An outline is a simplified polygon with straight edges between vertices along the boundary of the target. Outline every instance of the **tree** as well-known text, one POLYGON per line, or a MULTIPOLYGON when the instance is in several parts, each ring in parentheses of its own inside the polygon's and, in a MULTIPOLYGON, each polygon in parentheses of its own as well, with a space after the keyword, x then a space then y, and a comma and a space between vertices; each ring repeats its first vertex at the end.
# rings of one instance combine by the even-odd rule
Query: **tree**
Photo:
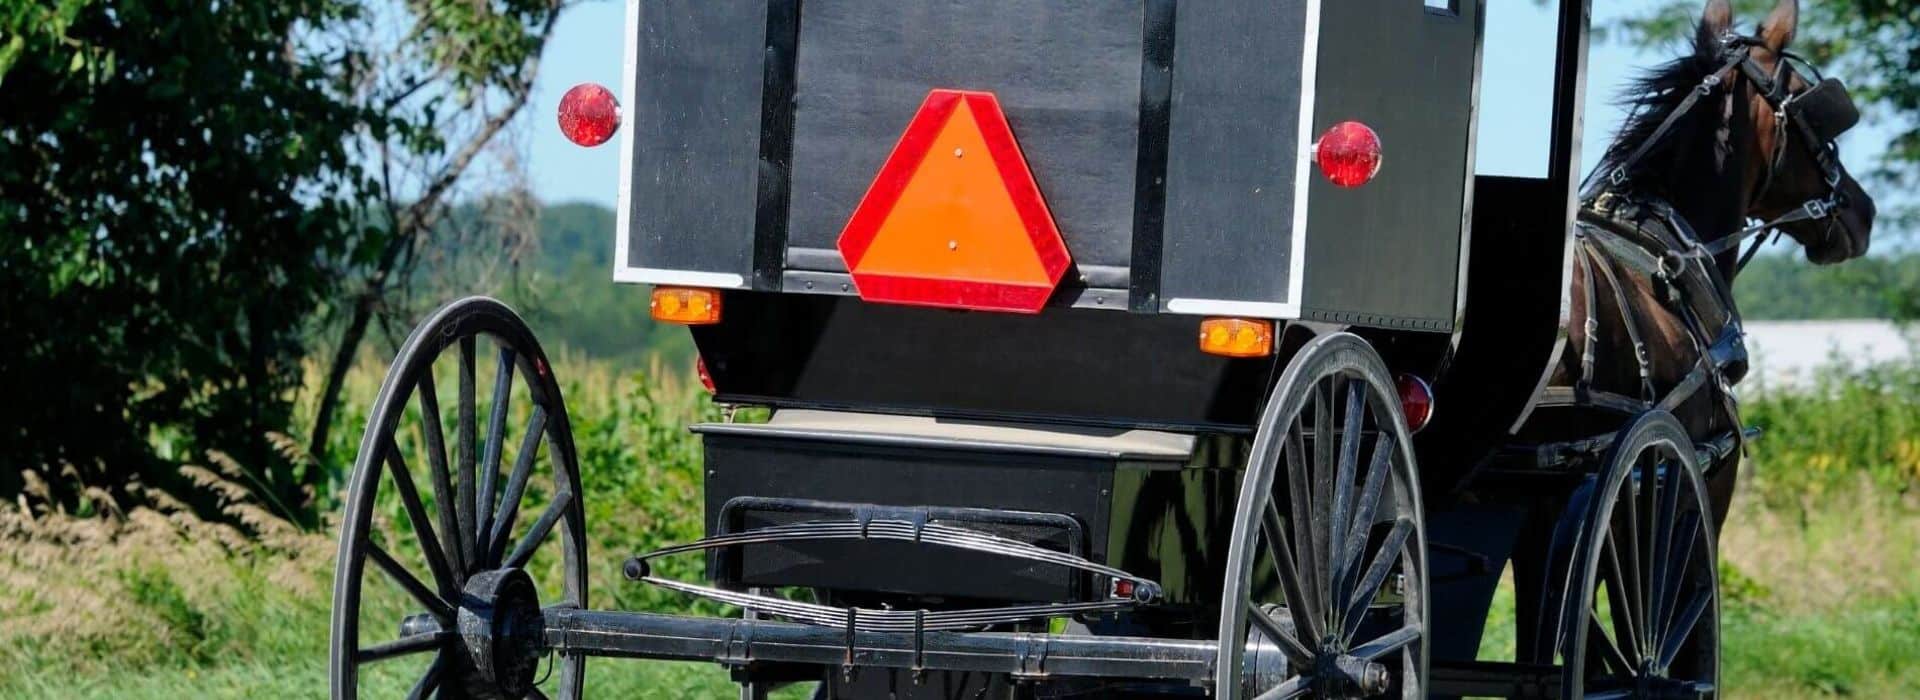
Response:
MULTIPOLYGON (((372 193, 382 218, 359 239, 347 274, 352 280, 346 303, 335 310, 340 329, 308 436, 310 455, 324 460, 342 386, 375 317, 407 317, 402 300, 423 243, 438 231, 446 231, 451 200, 478 157, 512 124, 530 98, 540 55, 564 6, 562 0, 494 0, 478 3, 443 0, 408 0, 399 17, 340 24, 328 41, 337 53, 338 76, 359 96, 395 118, 402 128, 370 133, 363 146, 367 159, 379 170, 379 185, 372 193), (407 28, 396 36, 390 29, 395 23, 407 28)), ((522 207, 525 213, 513 226, 489 226, 482 230, 521 234, 533 227, 531 209, 522 207)), ((491 198, 488 203, 513 203, 512 199, 491 198)))
MULTIPOLYGON (((371 320, 396 292, 423 238, 446 229, 442 216, 524 105, 561 0, 294 0, 270 3, 196 3, 179 0, 0 0, 0 261, 0 380, 12 395, 0 416, 0 493, 18 493, 26 468, 59 491, 53 501, 108 503, 143 488, 179 486, 176 465, 218 449, 255 471, 250 485, 297 520, 313 522, 312 499, 329 476, 314 460, 280 460, 268 433, 285 430, 315 328, 345 328, 335 356, 351 359, 371 320)), ((343 365, 336 359, 324 406, 335 401, 343 365)))
MULTIPOLYGON (((39 471, 67 502, 174 484, 173 460, 198 459, 204 449, 222 449, 254 468, 275 463, 265 436, 288 420, 288 392, 298 383, 304 320, 334 286, 324 264, 350 250, 359 178, 346 146, 360 129, 385 127, 379 116, 337 96, 324 65, 290 43, 302 24, 352 20, 358 8, 335 0, 304 0, 236 5, 168 1, 132 2, 8 0, 0 12, 0 247, 0 382, 9 396, 0 409, 0 491, 17 492, 25 469, 39 471)), ((298 476, 280 468, 255 474, 254 486, 281 503, 299 499, 298 476)))

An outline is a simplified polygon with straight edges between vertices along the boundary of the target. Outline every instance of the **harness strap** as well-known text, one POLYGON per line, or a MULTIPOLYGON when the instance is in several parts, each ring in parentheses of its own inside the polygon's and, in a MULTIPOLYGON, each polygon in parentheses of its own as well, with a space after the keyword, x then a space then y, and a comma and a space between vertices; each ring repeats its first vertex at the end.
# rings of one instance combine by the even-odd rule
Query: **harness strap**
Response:
POLYGON ((1615 302, 1633 348, 1639 372, 1643 400, 1652 403, 1657 395, 1651 379, 1651 359, 1650 352, 1642 336, 1639 321, 1628 302, 1622 286, 1608 259, 1600 259, 1597 266, 1612 289, 1615 302))
POLYGON ((1651 250, 1640 242, 1622 235, 1606 227, 1596 226, 1591 229, 1600 235, 1591 236, 1591 241, 1595 242, 1615 259, 1650 277, 1660 277, 1667 274, 1663 256, 1651 250))
POLYGON ((1607 174, 1607 182, 1614 186, 1622 186, 1627 183, 1631 169, 1657 146, 1679 121, 1684 118, 1701 99, 1709 95, 1726 80, 1733 70, 1742 65, 1748 58, 1746 51, 1736 51, 1732 57, 1695 87, 1655 130, 1651 135, 1613 169, 1607 174))
POLYGON ((1715 256, 1733 249, 1748 237, 1775 229, 1785 224, 1824 219, 1832 215, 1839 205, 1835 194, 1808 200, 1788 213, 1767 222, 1739 230, 1721 239, 1701 246, 1708 256, 1715 256))
POLYGON ((1537 406, 1546 408, 1567 407, 1591 407, 1615 412, 1630 416, 1639 414, 1653 407, 1651 403, 1621 394, 1608 391, 1589 389, 1583 391, 1573 387, 1551 386, 1543 390, 1537 406))
MULTIPOLYGON (((1777 234, 1780 226, 1793 223, 1825 219, 1835 211, 1838 205, 1834 196, 1809 200, 1788 213, 1764 223, 1738 230, 1721 239, 1708 243, 1699 243, 1693 235, 1679 235, 1680 241, 1662 244, 1623 235, 1605 226, 1593 227, 1610 235, 1600 237, 1600 243, 1619 259, 1648 274, 1666 277, 1678 273, 1678 269, 1668 270, 1669 265, 1683 263, 1688 259, 1709 259, 1738 248, 1746 239, 1770 232, 1777 234), (1656 244, 1669 249, 1665 250, 1656 249, 1656 244)), ((1761 235, 1740 257, 1735 266, 1736 274, 1746 266, 1769 239, 1761 235)), ((1677 231, 1683 230, 1683 224, 1668 211, 1665 217, 1669 227, 1677 231)))
POLYGON ((1711 374, 1704 363, 1697 363, 1695 368, 1655 406, 1663 411, 1672 412, 1706 384, 1711 374))
POLYGON ((1591 260, 1591 243, 1584 234, 1584 227, 1576 227, 1576 234, 1580 242, 1580 247, 1577 252, 1586 282, 1583 289, 1586 314, 1586 321, 1584 325, 1584 348, 1581 360, 1581 377, 1579 383, 1582 388, 1591 386, 1594 378, 1599 326, 1594 272, 1591 260))

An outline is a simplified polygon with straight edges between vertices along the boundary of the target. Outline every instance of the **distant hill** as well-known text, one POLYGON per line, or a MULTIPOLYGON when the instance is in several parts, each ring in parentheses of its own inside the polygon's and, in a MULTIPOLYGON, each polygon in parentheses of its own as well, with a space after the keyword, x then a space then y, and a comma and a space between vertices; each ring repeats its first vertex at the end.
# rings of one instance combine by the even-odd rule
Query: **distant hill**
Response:
POLYGON ((536 255, 523 265, 525 293, 524 309, 530 321, 554 342, 596 357, 637 359, 658 352, 676 365, 691 362, 693 351, 690 337, 684 328, 656 325, 649 317, 648 287, 612 282, 615 218, 612 210, 595 204, 569 203, 546 206, 541 212, 536 255))
MULTIPOLYGON (((425 252, 413 279, 417 297, 432 305, 468 294, 484 294, 504 300, 525 317, 549 352, 569 351, 630 364, 640 370, 649 356, 660 355, 669 368, 690 370, 694 351, 686 329, 655 324, 649 317, 648 287, 611 281, 615 220, 612 210, 595 204, 567 203, 541 207, 532 239, 510 267, 498 267, 505 261, 496 249, 474 249, 471 240, 495 241, 486 235, 472 237, 446 236, 425 252)), ((468 206, 454 212, 455 226, 476 226, 474 207, 468 206)))
POLYGON ((1816 266, 1807 262, 1797 249, 1790 252, 1757 256, 1735 282, 1736 297, 1744 317, 1751 320, 1814 320, 1856 318, 1892 318, 1896 316, 1898 291, 1920 289, 1920 254, 1908 253, 1870 256, 1834 266, 1816 266))

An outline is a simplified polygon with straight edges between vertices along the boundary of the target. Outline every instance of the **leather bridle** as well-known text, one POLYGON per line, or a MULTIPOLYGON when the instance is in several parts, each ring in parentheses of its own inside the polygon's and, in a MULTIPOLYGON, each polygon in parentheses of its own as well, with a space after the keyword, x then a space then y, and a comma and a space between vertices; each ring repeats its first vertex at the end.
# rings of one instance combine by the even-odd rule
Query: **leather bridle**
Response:
MULTIPOLYGON (((1707 75, 1647 138, 1605 175, 1603 182, 1614 187, 1626 186, 1632 169, 1667 137, 1673 128, 1701 102, 1738 75, 1748 80, 1775 111, 1777 133, 1756 200, 1769 192, 1786 157, 1790 128, 1796 132, 1822 171, 1827 193, 1810 199, 1780 217, 1736 231, 1713 242, 1702 244, 1685 254, 1715 257, 1736 248, 1745 240, 1793 223, 1826 220, 1830 237, 1835 226, 1846 226, 1836 214, 1850 204, 1840 187, 1845 175, 1835 140, 1859 121, 1859 114, 1843 84, 1836 79, 1824 78, 1812 64, 1791 51, 1783 51, 1771 73, 1754 58, 1752 48, 1764 45, 1756 38, 1729 33, 1721 39, 1721 66, 1707 75), (1797 92, 1792 91, 1793 78, 1800 73, 1791 64, 1805 65, 1813 75, 1799 77, 1813 87, 1797 92)), ((1735 271, 1742 270, 1769 238, 1761 235, 1737 261, 1735 271)))

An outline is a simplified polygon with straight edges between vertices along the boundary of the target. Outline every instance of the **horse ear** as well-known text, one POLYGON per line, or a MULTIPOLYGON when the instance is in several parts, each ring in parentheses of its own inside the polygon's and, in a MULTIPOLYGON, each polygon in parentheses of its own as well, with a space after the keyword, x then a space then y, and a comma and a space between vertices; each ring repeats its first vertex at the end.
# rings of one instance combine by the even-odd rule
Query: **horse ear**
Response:
POLYGON ((1765 45, 1774 52, 1782 51, 1790 45, 1797 32, 1799 15, 1798 0, 1780 0, 1761 26, 1760 38, 1765 45))
POLYGON ((1733 27, 1733 12, 1730 0, 1708 0, 1701 19, 1700 32, 1704 37, 1716 41, 1722 36, 1731 31, 1733 27))

